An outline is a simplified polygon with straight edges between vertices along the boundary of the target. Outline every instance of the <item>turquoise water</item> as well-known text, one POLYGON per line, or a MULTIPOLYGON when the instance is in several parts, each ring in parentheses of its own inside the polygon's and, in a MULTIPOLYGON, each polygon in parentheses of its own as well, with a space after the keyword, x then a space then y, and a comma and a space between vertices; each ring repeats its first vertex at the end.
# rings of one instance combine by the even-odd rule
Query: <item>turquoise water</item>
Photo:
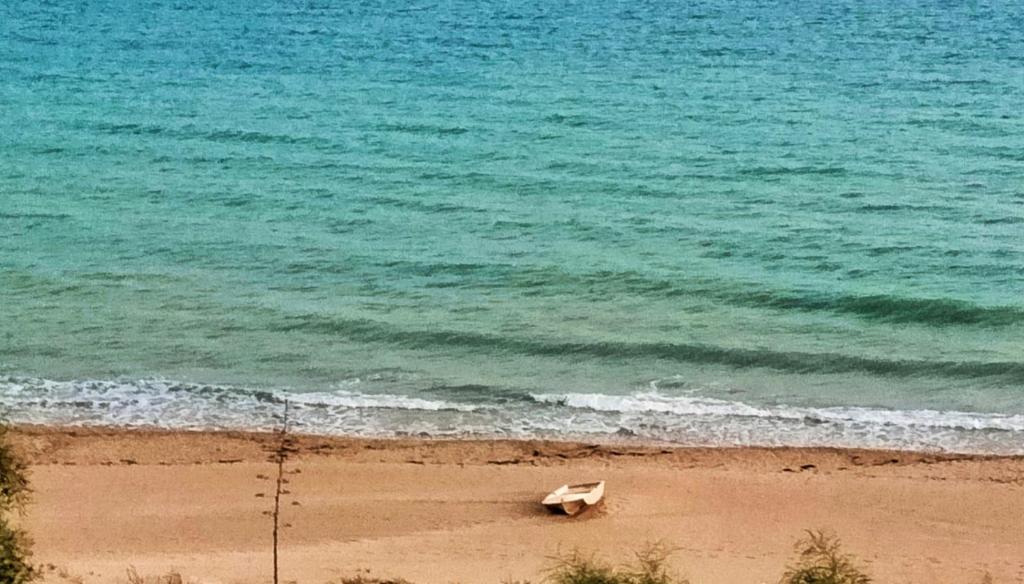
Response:
POLYGON ((281 397, 292 396, 303 429, 322 433, 541 436, 656 440, 687 444, 820 444, 1024 453, 1024 27, 1024 4, 1013 2, 672 3, 668 2, 251 2, 142 0, 137 2, 7 2, 0 8, 0 403, 16 421, 192 427, 267 427, 281 397))

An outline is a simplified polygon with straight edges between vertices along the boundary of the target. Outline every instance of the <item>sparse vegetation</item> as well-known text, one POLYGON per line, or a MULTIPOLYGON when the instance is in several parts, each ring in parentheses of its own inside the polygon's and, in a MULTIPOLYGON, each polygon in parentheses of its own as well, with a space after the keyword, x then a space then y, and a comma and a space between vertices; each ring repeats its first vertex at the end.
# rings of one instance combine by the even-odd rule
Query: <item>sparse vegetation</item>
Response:
MULTIPOLYGON (((280 520, 281 502, 282 496, 289 495, 290 491, 284 487, 289 483, 284 467, 289 457, 297 452, 295 441, 289 434, 289 413, 290 405, 289 401, 285 399, 283 414, 280 418, 281 424, 278 434, 279 439, 268 460, 277 466, 274 494, 274 504, 272 510, 263 512, 272 517, 273 583, 279 584, 279 536, 281 527, 289 527, 289 524, 281 525, 280 520)), ((266 480, 270 479, 264 475, 258 475, 257 479, 266 480)), ((264 493, 258 493, 257 496, 264 497, 264 493)), ((297 503, 293 501, 293 505, 297 503)))
POLYGON ((186 584, 181 574, 175 571, 171 571, 163 575, 146 577, 140 575, 134 566, 130 566, 126 571, 126 577, 128 584, 186 584))
POLYGON ((779 583, 784 584, 869 584, 872 580, 855 565, 853 557, 841 552, 841 543, 836 536, 820 531, 807 530, 805 537, 796 543, 797 561, 787 569, 779 583))
POLYGON ((407 581, 400 578, 378 578, 360 575, 355 577, 341 579, 339 584, 411 584, 407 581))
POLYGON ((554 564, 547 570, 546 580, 552 584, 689 584, 688 580, 680 576, 674 575, 669 571, 667 559, 673 550, 663 544, 656 544, 647 547, 637 553, 634 564, 617 567, 603 562, 591 556, 582 555, 578 552, 554 558, 554 564))
POLYGON ((58 566, 52 563, 47 563, 38 567, 41 579, 50 584, 64 583, 65 584, 84 584, 84 578, 80 575, 74 574, 65 566, 58 566))
POLYGON ((0 513, 7 513, 13 510, 22 511, 28 500, 30 490, 27 475, 27 465, 23 459, 15 453, 8 443, 7 438, 7 427, 0 419, 0 513))
POLYGON ((25 533, 21 530, 11 526, 6 517, 0 517, 0 582, 7 584, 22 584, 30 582, 36 578, 37 571, 30 562, 31 554, 31 542, 25 533))
POLYGON ((7 440, 6 427, 0 422, 0 581, 4 584, 23 584, 33 581, 38 575, 38 570, 30 563, 31 555, 31 542, 26 533, 10 524, 9 517, 11 512, 23 513, 30 493, 27 475, 27 465, 10 446, 7 440))

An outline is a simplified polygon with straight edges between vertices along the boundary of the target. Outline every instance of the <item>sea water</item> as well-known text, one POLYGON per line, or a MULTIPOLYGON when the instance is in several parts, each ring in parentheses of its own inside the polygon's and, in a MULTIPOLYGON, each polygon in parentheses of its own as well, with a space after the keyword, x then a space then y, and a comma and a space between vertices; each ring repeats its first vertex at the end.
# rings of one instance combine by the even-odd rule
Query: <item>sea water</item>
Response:
POLYGON ((302 431, 329 434, 546 437, 720 445, 763 444, 859 446, 1024 454, 1024 4, 1017 2, 765 2, 416 0, 311 1, 259 0, 17 1, 0 3, 0 405, 15 422, 204 428, 269 428, 287 396, 302 431))

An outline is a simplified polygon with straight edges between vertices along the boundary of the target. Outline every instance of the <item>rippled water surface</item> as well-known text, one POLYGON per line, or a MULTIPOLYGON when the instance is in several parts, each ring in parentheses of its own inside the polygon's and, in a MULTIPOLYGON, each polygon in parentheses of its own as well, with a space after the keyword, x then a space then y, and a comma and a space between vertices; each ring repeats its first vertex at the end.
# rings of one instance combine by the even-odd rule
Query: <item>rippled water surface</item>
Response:
POLYGON ((188 1, 72 2, 5 2, 0 7, 0 397, 13 420, 188 427, 265 427, 281 396, 292 395, 305 430, 330 433, 621 437, 693 444, 826 444, 1024 453, 1024 26, 1024 4, 995 2, 672 3, 664 2, 258 2, 188 1))

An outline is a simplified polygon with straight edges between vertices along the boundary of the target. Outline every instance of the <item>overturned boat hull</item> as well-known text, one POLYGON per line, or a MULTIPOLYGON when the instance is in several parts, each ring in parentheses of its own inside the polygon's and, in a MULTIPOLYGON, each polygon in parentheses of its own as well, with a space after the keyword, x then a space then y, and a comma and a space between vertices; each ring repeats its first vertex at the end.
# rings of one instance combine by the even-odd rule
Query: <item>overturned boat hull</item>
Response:
POLYGON ((551 512, 565 514, 570 516, 575 515, 599 503, 603 499, 605 482, 600 480, 599 482, 563 485, 548 495, 541 503, 551 512))

